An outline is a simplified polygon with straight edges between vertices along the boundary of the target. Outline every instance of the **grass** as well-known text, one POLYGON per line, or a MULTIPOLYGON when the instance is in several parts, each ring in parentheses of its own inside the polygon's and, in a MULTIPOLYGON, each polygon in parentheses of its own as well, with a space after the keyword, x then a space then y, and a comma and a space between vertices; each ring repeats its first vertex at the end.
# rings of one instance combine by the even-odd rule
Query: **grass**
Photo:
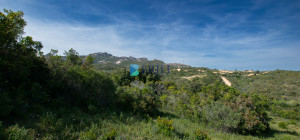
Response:
POLYGON ((148 117, 150 116, 138 116, 128 112, 112 111, 96 111, 102 113, 97 113, 94 115, 75 109, 62 110, 57 113, 45 113, 33 122, 31 121, 20 124, 20 128, 25 127, 23 131, 34 130, 35 137, 39 139, 108 139, 109 137, 117 139, 167 139, 165 140, 172 139, 195 139, 194 130, 199 129, 207 133, 208 137, 214 140, 221 140, 244 139, 248 140, 263 139, 299 139, 300 128, 299 127, 299 121, 294 124, 289 124, 289 129, 287 130, 279 128, 277 124, 282 121, 289 121, 276 117, 272 117, 272 120, 270 124, 272 129, 269 133, 262 136, 257 136, 234 134, 227 133, 218 131, 205 125, 204 123, 177 115, 175 112, 170 112, 165 110, 161 110, 160 117, 173 120, 174 130, 169 137, 158 131, 157 122, 157 116, 148 117))

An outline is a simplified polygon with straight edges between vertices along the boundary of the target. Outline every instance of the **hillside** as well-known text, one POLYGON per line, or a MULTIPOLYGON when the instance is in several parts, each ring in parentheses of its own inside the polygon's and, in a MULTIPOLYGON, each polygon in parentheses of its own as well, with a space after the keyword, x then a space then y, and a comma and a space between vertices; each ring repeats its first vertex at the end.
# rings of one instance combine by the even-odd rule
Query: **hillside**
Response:
POLYGON ((5 10, 5 12, 0 14, 0 34, 1 38, 0 49, 0 140, 35 140, 39 139, 46 140, 60 139, 65 140, 78 140, 153 139, 165 140, 184 139, 190 140, 229 139, 300 139, 300 117, 299 102, 300 72, 279 70, 267 72, 239 71, 231 71, 219 70, 202 67, 191 67, 187 65, 173 63, 169 64, 159 60, 148 60, 147 58, 119 57, 106 53, 94 53, 87 56, 82 56, 72 48, 65 52, 65 56, 59 56, 57 50, 53 50, 44 57, 42 50, 42 42, 35 41, 29 36, 23 37, 26 21, 22 18, 24 13, 5 10), (170 65, 169 73, 156 73, 152 71, 143 72, 139 69, 139 75, 130 76, 129 64, 150 65, 170 65))
POLYGON ((249 73, 236 72, 232 73, 224 74, 233 84, 233 86, 243 92, 250 93, 260 93, 266 95, 267 95, 276 99, 293 100, 295 100, 300 101, 300 72, 296 71, 291 71, 275 70, 277 71, 263 72, 255 72, 249 73))

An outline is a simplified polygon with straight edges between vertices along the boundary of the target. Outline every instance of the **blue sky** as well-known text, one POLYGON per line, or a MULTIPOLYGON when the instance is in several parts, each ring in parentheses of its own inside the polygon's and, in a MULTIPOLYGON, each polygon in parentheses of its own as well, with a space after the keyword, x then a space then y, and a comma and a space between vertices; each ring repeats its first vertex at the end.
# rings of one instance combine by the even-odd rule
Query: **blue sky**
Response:
POLYGON ((0 0, 0 8, 3 9, 21 10, 25 13, 24 17, 28 24, 25 30, 27 35, 33 36, 34 40, 42 41, 44 46, 43 50, 46 54, 51 49, 58 49, 61 55, 66 50, 73 48, 81 54, 87 54, 97 52, 107 52, 117 56, 123 56, 146 57, 150 59, 159 59, 171 63, 183 63, 199 67, 204 67, 231 70, 273 70, 277 69, 294 70, 300 70, 300 1, 292 0, 233 0, 229 1, 209 0, 174 0, 170 1, 160 0, 151 0, 147 1, 137 0, 87 0, 83 1, 75 0, 0 0))

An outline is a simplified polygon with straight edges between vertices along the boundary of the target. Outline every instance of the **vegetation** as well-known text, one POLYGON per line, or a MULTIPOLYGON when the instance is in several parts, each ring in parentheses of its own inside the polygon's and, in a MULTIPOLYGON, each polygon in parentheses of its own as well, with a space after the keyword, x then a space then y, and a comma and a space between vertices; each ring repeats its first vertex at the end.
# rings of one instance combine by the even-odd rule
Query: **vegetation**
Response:
MULTIPOLYGON (((299 103, 297 98, 299 94, 299 72, 278 71, 270 72, 263 76, 258 70, 252 78, 241 72, 237 72, 230 74, 222 74, 233 82, 233 87, 224 84, 220 78, 221 74, 207 68, 181 67, 180 71, 175 67, 171 67, 170 73, 159 74, 149 71, 142 73, 141 68, 138 76, 132 77, 125 65, 129 65, 131 61, 124 62, 120 65, 111 65, 113 70, 109 69, 107 64, 93 63, 102 59, 96 58, 92 55, 82 56, 72 48, 64 52, 65 56, 58 56, 58 50, 51 50, 48 54, 43 55, 41 42, 35 41, 29 36, 23 37, 25 22, 22 17, 24 13, 6 10, 0 13, 0 69, 0 139, 86 139, 90 140, 103 139, 226 139, 299 139, 299 103), (276 89, 268 83, 276 84, 276 89), (186 78, 195 75, 197 77, 186 78), (283 83, 279 80, 287 80, 283 83), (284 90, 287 94, 282 94, 284 90)), ((154 60, 147 64, 164 64, 162 61, 154 60)), ((106 60, 114 58, 110 56, 106 60)))
POLYGON ((196 140, 209 140, 210 139, 205 131, 203 131, 200 129, 196 129, 194 133, 196 140))

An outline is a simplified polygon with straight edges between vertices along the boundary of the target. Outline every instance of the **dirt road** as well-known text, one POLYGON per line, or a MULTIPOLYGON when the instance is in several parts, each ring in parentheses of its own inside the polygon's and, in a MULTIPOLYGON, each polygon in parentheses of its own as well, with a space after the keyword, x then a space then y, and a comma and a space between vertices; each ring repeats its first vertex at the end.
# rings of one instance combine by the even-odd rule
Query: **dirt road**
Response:
POLYGON ((224 77, 222 75, 221 77, 223 81, 226 85, 231 86, 231 82, 224 77))

